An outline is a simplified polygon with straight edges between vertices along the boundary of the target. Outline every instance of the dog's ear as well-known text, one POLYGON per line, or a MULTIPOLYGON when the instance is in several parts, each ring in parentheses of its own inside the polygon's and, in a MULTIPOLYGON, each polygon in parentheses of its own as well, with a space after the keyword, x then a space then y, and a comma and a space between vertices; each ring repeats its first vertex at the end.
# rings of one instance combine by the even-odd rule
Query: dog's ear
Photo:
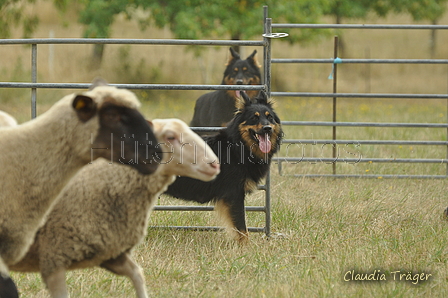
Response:
POLYGON ((256 102, 262 104, 267 105, 268 103, 267 95, 266 92, 262 91, 260 91, 256 98, 255 97, 256 102))
POLYGON ((230 48, 231 56, 235 59, 241 59, 239 54, 231 47, 230 48))
POLYGON ((239 54, 231 47, 230 46, 230 50, 231 56, 226 64, 226 65, 230 65, 234 62, 233 61, 241 59, 239 54))
POLYGON ((240 92, 241 96, 244 101, 245 106, 247 106, 251 104, 252 103, 249 96, 248 96, 246 92, 240 92))
POLYGON ((251 63, 256 66, 256 67, 261 68, 261 64, 258 61, 257 57, 256 53, 257 55, 257 50, 254 50, 252 54, 245 59, 250 63, 251 63))
POLYGON ((249 97, 246 93, 247 92, 240 92, 240 96, 236 99, 235 106, 237 110, 238 111, 242 111, 245 107, 250 105, 252 103, 249 97))
POLYGON ((254 100, 255 102, 269 106, 270 108, 274 108, 275 102, 276 101, 272 98, 268 98, 266 92, 262 91, 261 90, 255 99, 254 97, 254 100))
POLYGON ((257 50, 254 50, 252 54, 251 55, 246 58, 248 59, 254 59, 255 55, 257 54, 257 50))

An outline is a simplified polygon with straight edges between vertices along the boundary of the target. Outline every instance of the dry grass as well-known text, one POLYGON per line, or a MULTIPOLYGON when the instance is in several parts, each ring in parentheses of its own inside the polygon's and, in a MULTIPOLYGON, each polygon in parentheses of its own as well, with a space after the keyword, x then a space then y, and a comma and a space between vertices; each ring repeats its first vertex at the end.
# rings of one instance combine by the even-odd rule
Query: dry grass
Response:
MULTIPOLYGON (((272 231, 281 236, 266 241, 260 234, 252 233, 250 245, 241 248, 226 240, 224 233, 180 231, 149 229, 146 241, 135 250, 135 257, 144 269, 150 294, 157 297, 447 297, 447 252, 446 245, 447 223, 440 217, 447 204, 445 180, 330 179, 305 179, 279 175, 274 166, 272 173, 272 231), (349 269, 365 274, 378 270, 386 274, 387 282, 347 282, 342 278, 349 269), (433 274, 428 282, 415 285, 408 281, 393 281, 392 271, 433 274)), ((163 46, 108 46, 102 70, 87 71, 87 63, 91 50, 89 46, 61 46, 55 46, 54 69, 49 66, 49 46, 40 46, 38 54, 39 82, 88 82, 99 74, 114 83, 220 83, 228 48, 206 47, 203 58, 197 58, 183 47, 163 46)), ((447 66, 372 65, 369 69, 361 65, 340 65, 338 92, 419 93, 447 93, 447 66)), ((447 100, 339 99, 338 104, 338 121, 417 122, 446 123, 447 100)), ((422 30, 351 31, 344 32, 345 52, 343 58, 428 58, 429 32, 422 30)), ((66 278, 73 297, 132 297, 134 293, 129 281, 99 269, 70 272, 66 278)), ((331 65, 273 65, 274 91, 308 91, 331 92, 331 81, 327 79, 331 65)), ((143 102, 143 112, 149 118, 177 117, 189 122, 194 102, 201 91, 153 91, 138 93, 143 102)), ((410 129, 338 128, 338 139, 354 139, 447 140, 447 129, 410 129)), ((331 121, 331 99, 309 98, 278 98, 277 110, 282 120, 331 121)), ((363 146, 346 149, 363 157, 430 158, 446 158, 446 148, 414 146, 363 146)), ((29 81, 30 49, 22 46, 2 46, 0 50, 0 81, 29 81)), ((338 172, 363 174, 445 174, 446 165, 345 164, 338 164, 338 172)), ((213 213, 181 212, 155 212, 151 218, 151 225, 217 225, 213 213)), ((69 27, 61 27, 58 15, 52 12, 48 3, 40 3, 39 8, 46 17, 35 37, 48 37, 49 30, 54 30, 54 37, 79 37, 82 29, 68 16, 69 27)), ((290 46, 274 41, 274 57, 303 57, 332 58, 332 40, 328 39, 310 47, 290 46)), ((29 90, 2 89, 0 109, 8 111, 22 122, 29 119, 29 90)), ((114 38, 170 38, 169 32, 155 29, 142 34, 133 23, 120 21, 113 29, 114 38)), ((48 297, 38 274, 23 274, 13 273, 24 297, 48 297)), ((286 138, 319 139, 331 137, 331 128, 307 127, 285 127, 286 138)), ((281 154, 330 157, 329 147, 303 146, 283 147, 281 154)), ((284 174, 303 173, 329 173, 332 167, 326 163, 286 165, 284 174)), ((38 113, 42 113, 68 90, 38 90, 38 113)), ((447 59, 447 32, 440 32, 437 58, 447 59)), ((248 217, 249 226, 263 226, 263 215, 250 213, 248 217)), ((257 192, 248 198, 248 205, 262 205, 263 193, 257 192)), ((395 16, 385 21, 389 23, 407 23, 408 18, 395 16)), ((175 202, 163 197, 160 203, 175 202)), ((367 23, 384 21, 372 19, 367 23)), ((441 23, 448 23, 447 15, 441 23)))
MULTIPOLYGON (((147 240, 135 250, 135 257, 144 268, 148 288, 154 297, 288 297, 401 297, 408 296, 443 297, 447 295, 446 244, 447 223, 441 219, 441 210, 446 206, 446 199, 442 194, 445 188, 445 181, 390 180, 376 181, 359 180, 299 179, 273 175, 273 230, 285 237, 268 240, 262 238, 260 234, 252 234, 250 246, 239 247, 224 240, 224 234, 208 232, 190 232, 150 229, 147 240), (428 282, 415 285, 408 281, 393 281, 391 275, 387 275, 388 282, 347 282, 343 280, 345 273, 350 270, 367 273, 379 270, 384 273, 396 271, 433 274, 428 282)), ((98 269, 69 272, 67 279, 73 297, 132 297, 133 291, 129 281, 98 269)), ((26 297, 47 297, 37 274, 13 274, 26 297)), ((175 222, 181 220, 186 224, 196 225, 196 221, 191 222, 182 215, 169 215, 159 212, 152 215, 152 224, 165 220, 175 222)))

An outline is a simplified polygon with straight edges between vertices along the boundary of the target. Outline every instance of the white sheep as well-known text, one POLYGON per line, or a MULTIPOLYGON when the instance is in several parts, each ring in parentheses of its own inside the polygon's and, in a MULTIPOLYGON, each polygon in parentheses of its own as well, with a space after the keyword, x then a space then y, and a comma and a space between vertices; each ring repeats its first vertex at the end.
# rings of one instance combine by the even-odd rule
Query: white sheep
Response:
POLYGON ((17 122, 16 119, 9 114, 5 112, 0 110, 0 127, 10 127, 17 126, 17 122))
POLYGON ((153 175, 143 176, 131 168, 122 169, 118 166, 109 166, 105 160, 98 160, 80 170, 62 191, 46 223, 38 232, 34 243, 25 257, 17 264, 11 267, 11 270, 29 272, 40 271, 52 297, 68 297, 65 281, 65 270, 100 266, 113 272, 130 278, 139 298, 147 297, 144 278, 140 268, 132 259, 130 254, 133 247, 141 241, 146 234, 149 215, 157 198, 175 179, 177 174, 207 181, 214 179, 220 173, 219 165, 212 162, 218 160, 208 145, 183 122, 177 119, 153 120, 155 134, 162 144, 170 144, 169 150, 165 149, 159 168, 153 175))
POLYGON ((143 160, 147 154, 153 154, 156 140, 149 125, 141 114, 136 109, 141 105, 132 92, 108 86, 99 86, 94 89, 78 95, 73 94, 66 96, 53 105, 49 110, 38 117, 19 126, 0 128, 0 253, 0 297, 5 297, 14 285, 8 275, 7 268, 20 260, 33 242, 35 234, 59 193, 72 176, 83 166, 98 157, 103 157, 115 162, 129 163, 145 174, 153 173, 158 166, 154 163, 138 163, 134 156, 136 141, 142 144, 153 142, 153 146, 147 146, 148 153, 140 149, 138 157, 143 160), (133 136, 128 138, 122 135, 133 136))

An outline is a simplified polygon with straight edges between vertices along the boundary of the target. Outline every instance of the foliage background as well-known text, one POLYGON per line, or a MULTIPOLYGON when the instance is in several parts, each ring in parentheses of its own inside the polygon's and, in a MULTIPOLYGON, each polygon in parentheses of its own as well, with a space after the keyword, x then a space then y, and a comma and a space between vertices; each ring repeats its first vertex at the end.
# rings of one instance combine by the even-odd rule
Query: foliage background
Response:
MULTIPOLYGON (((272 170, 272 229, 277 237, 267 241, 261 234, 251 233, 251 244, 245 247, 239 247, 228 241, 223 233, 173 231, 149 228, 147 239, 135 250, 136 260, 144 269, 148 289, 154 297, 301 297, 447 297, 447 223, 441 216, 447 205, 446 180, 328 179, 303 179, 279 174, 275 164, 272 170), (406 282, 343 282, 343 273, 354 269, 364 272, 381 271, 428 272, 434 275, 429 282, 416 285, 406 282)), ((202 47, 199 54, 181 46, 106 46, 101 66, 91 69, 92 47, 87 45, 45 45, 38 48, 38 82, 89 82, 96 76, 103 76, 112 83, 138 83, 219 84, 229 52, 227 47, 202 47)), ((272 42, 274 58, 331 58, 333 54, 333 34, 343 34, 345 48, 342 58, 431 58, 431 33, 423 30, 347 30, 343 32, 327 32, 310 43, 291 44, 277 41, 272 42)), ((446 65, 342 65, 338 67, 338 92, 425 93, 446 94, 448 89, 448 70, 446 65)), ((418 100, 369 99, 338 99, 338 121, 447 123, 447 103, 445 99, 418 100)), ((273 65, 273 91, 332 92, 332 81, 327 79, 331 71, 331 65, 273 65)), ((66 277, 72 297, 132 297, 134 293, 129 280, 97 269, 70 272, 66 277)), ((67 6, 63 14, 48 2, 39 2, 24 8, 27 13, 38 15, 41 22, 31 37, 81 37, 87 28, 78 21, 78 6, 67 6)), ((138 93, 143 103, 142 111, 149 118, 177 117, 188 122, 191 118, 194 102, 204 91, 152 91, 138 93)), ((277 110, 282 120, 331 121, 331 99, 313 98, 277 98, 277 110)), ((347 129, 338 129, 339 138, 358 139, 447 140, 447 129, 347 129)), ((0 46, 0 81, 27 82, 31 80, 29 46, 0 46)), ((446 147, 400 146, 361 146, 360 151, 364 157, 394 157, 445 158, 446 147)), ((139 21, 121 13, 116 15, 109 31, 112 38, 175 38, 167 25, 161 29, 150 26, 142 33, 139 21)), ((416 166, 360 164, 338 164, 338 171, 359 174, 414 173, 446 174, 446 165, 416 166)), ((30 90, 4 88, 0 90, 0 109, 7 111, 23 122, 30 119, 30 90)), ((213 225, 218 223, 213 214, 192 212, 173 213, 155 212, 151 217, 151 225, 213 225)), ((417 23, 422 24, 433 23, 429 19, 417 21, 408 13, 390 10, 385 19, 381 19, 373 12, 366 13, 364 20, 348 19, 343 22, 400 24, 417 23)), ((48 297, 39 275, 13 273, 23 297, 48 297)), ((304 128, 285 128, 286 138, 319 139, 331 136, 331 129, 310 127, 304 128)), ((52 90, 38 89, 38 114, 42 113, 64 95, 78 90, 52 90)), ((299 163, 285 167, 284 174, 305 173, 327 173, 332 166, 324 164, 299 163)), ((434 54, 434 58, 447 59, 448 34, 444 31, 437 31, 439 43, 434 54)), ((248 213, 248 221, 251 226, 263 226, 263 215, 248 213)), ((257 192, 248 198, 248 205, 262 205, 264 192, 257 192)), ((297 154, 327 154, 309 146, 295 149, 297 154)), ((10 38, 22 37, 22 27, 12 26, 10 38)), ((160 204, 184 204, 162 196, 160 204)), ((325 15, 321 21, 335 23, 335 15, 325 15)), ((254 48, 241 48, 242 56, 249 55, 254 48)), ((448 24, 448 18, 445 13, 437 23, 448 24)), ((269 13, 276 23, 276 16, 269 13)))

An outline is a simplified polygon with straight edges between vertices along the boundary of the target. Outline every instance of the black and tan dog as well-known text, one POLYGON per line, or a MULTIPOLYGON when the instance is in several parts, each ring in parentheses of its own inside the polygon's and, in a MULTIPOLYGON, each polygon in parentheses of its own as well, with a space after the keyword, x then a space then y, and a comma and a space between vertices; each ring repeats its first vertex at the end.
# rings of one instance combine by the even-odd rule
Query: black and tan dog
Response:
POLYGON ((247 230, 245 216, 244 196, 255 190, 257 185, 268 173, 272 157, 279 149, 283 134, 279 118, 273 110, 271 101, 267 100, 265 92, 261 92, 253 101, 243 92, 237 103, 237 111, 232 121, 215 136, 206 137, 205 140, 219 158, 221 172, 214 181, 205 182, 185 177, 178 177, 174 183, 169 187, 166 193, 180 199, 202 203, 213 202, 219 215, 223 218, 228 229, 238 241, 244 241, 247 237, 247 230))
MULTIPOLYGON (((236 110, 235 105, 237 99, 241 91, 229 90, 218 90, 203 95, 198 98, 195 105, 194 114, 193 118, 190 124, 193 127, 214 127, 225 126, 233 117, 236 110)), ((256 50, 244 60, 241 59, 239 54, 230 47, 231 56, 227 64, 221 85, 259 85, 261 81, 260 66, 256 58, 256 50)), ((250 98, 254 98, 258 94, 258 90, 250 90, 246 92, 250 98)))

